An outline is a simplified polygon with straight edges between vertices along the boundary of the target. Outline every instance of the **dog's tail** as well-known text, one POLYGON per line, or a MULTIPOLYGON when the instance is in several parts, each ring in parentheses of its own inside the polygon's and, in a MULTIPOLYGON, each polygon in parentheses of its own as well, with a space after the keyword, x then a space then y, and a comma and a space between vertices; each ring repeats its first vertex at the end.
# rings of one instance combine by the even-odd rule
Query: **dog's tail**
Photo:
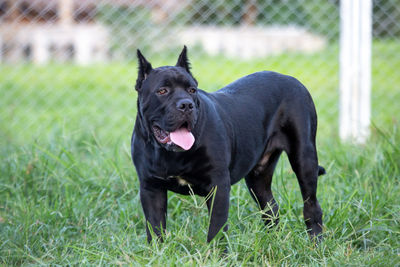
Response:
POLYGON ((320 176, 326 174, 326 169, 325 171, 324 167, 320 166, 318 166, 318 176, 320 176))

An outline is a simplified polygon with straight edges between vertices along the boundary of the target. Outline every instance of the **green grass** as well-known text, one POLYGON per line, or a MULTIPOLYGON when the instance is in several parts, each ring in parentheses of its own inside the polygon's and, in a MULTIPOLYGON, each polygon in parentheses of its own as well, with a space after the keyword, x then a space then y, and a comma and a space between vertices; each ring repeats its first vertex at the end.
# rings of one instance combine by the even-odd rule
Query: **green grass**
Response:
MULTIPOLYGON (((164 243, 146 244, 144 219, 138 197, 138 181, 129 154, 129 141, 135 115, 136 95, 133 88, 136 72, 136 64, 118 64, 81 67, 68 65, 34 66, 29 65, 1 66, 0 77, 1 110, 0 131, 0 265, 131 265, 202 266, 351 265, 400 266, 400 130, 398 122, 400 95, 398 88, 400 77, 393 73, 400 67, 392 54, 400 49, 399 43, 376 43, 374 47, 373 92, 373 125, 370 139, 366 145, 358 146, 340 143, 337 134, 337 92, 338 76, 337 49, 333 46, 322 53, 310 55, 291 54, 261 59, 251 62, 239 62, 223 58, 193 57, 193 69, 203 89, 214 90, 239 77, 257 70, 270 69, 296 76, 308 87, 315 101, 319 117, 318 142, 320 163, 327 169, 327 174, 319 178, 318 197, 324 212, 325 240, 318 246, 314 246, 307 236, 302 216, 302 200, 297 182, 285 156, 280 160, 273 180, 273 190, 280 206, 281 220, 279 227, 269 230, 262 226, 260 214, 243 181, 233 187, 229 219, 230 228, 224 239, 216 239, 210 244, 206 243, 208 220, 206 209, 202 198, 169 193, 167 229, 164 243), (222 252, 226 246, 229 250, 225 256, 222 252)), ((174 57, 166 61, 147 55, 154 66, 176 62, 174 57)))

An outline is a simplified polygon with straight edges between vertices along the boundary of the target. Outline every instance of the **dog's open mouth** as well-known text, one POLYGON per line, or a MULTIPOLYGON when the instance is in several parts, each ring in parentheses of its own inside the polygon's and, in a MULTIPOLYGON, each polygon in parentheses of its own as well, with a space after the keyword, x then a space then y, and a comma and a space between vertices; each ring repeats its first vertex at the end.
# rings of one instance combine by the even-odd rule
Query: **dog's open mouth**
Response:
POLYGON ((173 144, 177 145, 183 149, 188 150, 193 146, 195 139, 189 128, 188 123, 184 123, 183 125, 174 131, 170 132, 164 130, 159 127, 160 126, 154 125, 152 126, 154 135, 159 143, 164 144, 173 144))

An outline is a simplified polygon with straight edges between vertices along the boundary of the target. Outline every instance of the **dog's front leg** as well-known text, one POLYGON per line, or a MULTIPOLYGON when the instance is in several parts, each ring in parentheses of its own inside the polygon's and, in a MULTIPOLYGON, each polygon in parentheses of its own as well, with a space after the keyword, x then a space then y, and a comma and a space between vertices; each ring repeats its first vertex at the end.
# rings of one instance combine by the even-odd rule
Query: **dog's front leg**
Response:
MULTIPOLYGON (((229 210, 230 185, 230 184, 226 185, 217 185, 213 187, 212 193, 210 197, 207 201, 207 206, 209 211, 210 217, 210 222, 208 234, 207 238, 207 242, 210 242, 225 224, 227 222, 229 210)), ((227 225, 223 228, 225 232, 228 227, 227 225)))
POLYGON ((149 224, 154 232, 160 239, 162 241, 161 233, 165 230, 166 226, 167 200, 167 189, 153 188, 145 183, 141 183, 140 188, 140 197, 143 210, 145 215, 146 221, 146 225, 147 239, 149 243, 152 239, 151 232, 149 228, 149 224))

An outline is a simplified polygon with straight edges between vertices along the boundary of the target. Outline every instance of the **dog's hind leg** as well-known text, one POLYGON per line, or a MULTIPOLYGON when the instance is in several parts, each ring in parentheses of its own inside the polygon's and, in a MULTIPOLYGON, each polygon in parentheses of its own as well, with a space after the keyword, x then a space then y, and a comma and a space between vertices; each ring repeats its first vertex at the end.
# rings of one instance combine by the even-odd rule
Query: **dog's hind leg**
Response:
POLYGON ((296 144, 292 144, 288 156, 291 166, 297 177, 300 187, 304 203, 303 213, 305 222, 310 235, 313 238, 320 235, 322 231, 322 212, 316 196, 317 188, 318 174, 322 172, 318 164, 317 154, 314 141, 304 140, 309 138, 304 138, 302 142, 296 144))
POLYGON ((273 151, 266 151, 256 166, 245 178, 246 183, 249 190, 253 198, 257 203, 262 211, 264 211, 262 217, 266 225, 271 226, 277 224, 279 221, 279 208, 274 198, 271 190, 271 186, 273 174, 276 165, 279 159, 282 150, 275 150, 273 151))

